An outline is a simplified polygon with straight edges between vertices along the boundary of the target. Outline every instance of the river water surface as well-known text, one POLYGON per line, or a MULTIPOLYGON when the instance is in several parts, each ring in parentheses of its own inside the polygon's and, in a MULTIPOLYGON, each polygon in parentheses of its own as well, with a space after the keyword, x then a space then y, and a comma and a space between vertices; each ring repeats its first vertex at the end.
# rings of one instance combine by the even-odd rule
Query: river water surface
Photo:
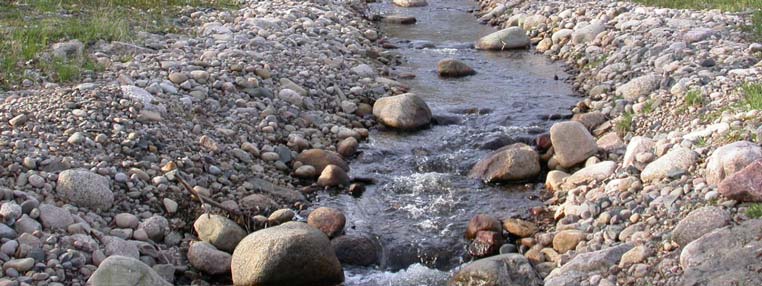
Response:
POLYGON ((403 81, 414 92, 425 100, 440 123, 428 129, 412 133, 401 133, 384 129, 372 131, 367 143, 360 145, 360 156, 351 162, 352 174, 374 178, 378 183, 370 186, 362 196, 320 194, 315 204, 340 208, 347 217, 347 234, 360 233, 377 238, 384 250, 381 266, 364 268, 346 267, 347 286, 391 286, 446 285, 452 269, 467 261, 466 242, 463 236, 468 220, 477 214, 483 213, 502 218, 526 214, 529 208, 542 204, 537 198, 541 184, 535 183, 501 186, 486 185, 467 177, 470 167, 490 151, 511 142, 531 140, 535 135, 548 129, 553 122, 548 119, 569 116, 571 106, 576 102, 571 87, 556 78, 566 78, 563 68, 540 55, 522 51, 484 52, 472 49, 473 43, 480 37, 495 31, 492 27, 481 25, 470 11, 476 7, 474 2, 459 0, 430 0, 427 7, 407 8, 395 7, 388 1, 371 5, 371 11, 380 14, 414 15, 418 21, 415 25, 381 24, 382 34, 401 49, 396 50, 405 60, 396 72, 416 74, 416 79, 403 81), (477 71, 476 75, 459 79, 440 79, 436 72, 437 61, 446 58, 454 58, 464 61, 477 71))

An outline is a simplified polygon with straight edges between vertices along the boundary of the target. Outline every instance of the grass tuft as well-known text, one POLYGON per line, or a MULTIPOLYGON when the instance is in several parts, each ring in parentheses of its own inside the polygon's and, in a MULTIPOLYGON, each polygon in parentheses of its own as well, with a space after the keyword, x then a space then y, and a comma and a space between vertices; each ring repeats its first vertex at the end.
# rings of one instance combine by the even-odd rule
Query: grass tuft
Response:
POLYGON ((688 107, 698 107, 703 105, 704 103, 704 99, 700 91, 696 90, 691 90, 686 93, 684 100, 684 104, 688 107))
POLYGON ((54 43, 67 40, 76 39, 87 45, 100 41, 133 41, 137 30, 155 33, 173 33, 178 31, 176 19, 185 7, 200 7, 216 9, 229 9, 238 7, 238 0, 65 0, 29 0, 7 1, 0 0, 0 88, 9 88, 25 77, 25 71, 29 69, 39 69, 50 79, 55 79, 64 82, 78 79, 84 71, 97 71, 96 66, 88 59, 65 62, 59 60, 49 61, 39 57, 54 43))
POLYGON ((762 84, 745 84, 742 88, 744 95, 744 99, 743 103, 747 109, 752 110, 762 110, 762 84))
POLYGON ((627 113, 623 113, 619 121, 618 120, 615 126, 616 130, 619 134, 623 136, 627 134, 632 128, 633 120, 633 114, 630 112, 625 112, 627 113))
POLYGON ((670 8, 683 9, 703 10, 710 9, 717 9, 734 12, 751 12, 750 25, 741 28, 749 34, 752 40, 758 41, 762 40, 762 0, 633 0, 633 2, 639 3, 648 6, 653 6, 670 8))
POLYGON ((762 218, 762 203, 756 203, 749 206, 746 211, 746 215, 750 218, 755 219, 762 218))

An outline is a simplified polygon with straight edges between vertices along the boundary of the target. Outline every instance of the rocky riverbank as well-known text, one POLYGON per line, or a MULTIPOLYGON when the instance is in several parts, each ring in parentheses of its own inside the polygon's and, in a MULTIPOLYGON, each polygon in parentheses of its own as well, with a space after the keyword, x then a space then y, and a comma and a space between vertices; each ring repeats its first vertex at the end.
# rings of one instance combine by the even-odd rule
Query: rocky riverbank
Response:
MULTIPOLYGON (((251 231, 289 221, 306 209, 308 192, 301 191, 320 177, 319 186, 350 185, 345 159, 351 157, 376 121, 369 117, 374 99, 405 90, 398 82, 379 75, 374 67, 390 61, 373 42, 379 37, 370 22, 362 18, 366 3, 354 1, 244 1, 240 10, 220 11, 206 9, 190 10, 178 21, 188 34, 141 34, 137 43, 101 42, 90 46, 74 41, 53 45, 50 52, 74 59, 87 56, 106 67, 103 72, 81 84, 66 86, 43 82, 26 82, 32 89, 10 91, 1 95, 0 126, 0 184, 3 198, 0 229, 3 269, 1 285, 159 285, 171 283, 182 285, 230 284, 231 261, 235 283, 242 281, 281 281, 281 276, 260 277, 248 259, 236 260, 235 245, 251 231)), ((298 226, 284 233, 286 238, 305 232, 312 236, 292 243, 315 247, 314 242, 329 244, 312 230, 298 226)), ((327 258, 332 282, 342 281, 343 274, 332 250, 327 258)), ((335 224, 336 214, 329 213, 327 221, 310 217, 312 225, 335 224)), ((325 268, 315 267, 319 276, 287 279, 321 280, 325 268)), ((278 232, 271 237, 279 243, 278 232)), ((282 275, 278 270, 266 275, 282 275)))
MULTIPOLYGON (((653 8, 620 1, 521 1, 481 0, 480 20, 510 31, 522 30, 530 37, 531 49, 563 62, 576 71, 576 76, 567 80, 585 95, 574 108, 575 115, 570 122, 556 124, 545 137, 538 138, 538 146, 553 147, 540 157, 548 164, 546 208, 521 219, 502 218, 503 228, 517 244, 522 257, 507 254, 477 261, 463 268, 455 277, 456 286, 488 279, 487 285, 507 285, 516 277, 535 276, 544 279, 524 278, 522 285, 754 285, 762 283, 760 220, 749 217, 748 208, 760 200, 762 190, 760 106, 756 104, 753 84, 759 81, 760 44, 750 42, 742 30, 749 20, 742 15, 712 11, 694 11, 653 8), (498 261, 510 267, 496 267, 498 261), (537 272, 525 270, 530 264, 537 272)), ((471 221, 476 230, 495 231, 494 223, 484 224, 481 219, 471 221)), ((516 152, 509 149, 498 156, 517 157, 516 152)), ((511 38, 504 37, 503 47, 511 46, 511 38)))

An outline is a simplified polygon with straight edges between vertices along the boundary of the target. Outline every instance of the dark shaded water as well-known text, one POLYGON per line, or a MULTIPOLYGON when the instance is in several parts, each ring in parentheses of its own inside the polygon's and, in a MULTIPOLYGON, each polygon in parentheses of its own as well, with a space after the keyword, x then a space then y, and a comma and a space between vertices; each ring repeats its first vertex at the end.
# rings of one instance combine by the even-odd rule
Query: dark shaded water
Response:
POLYGON ((518 140, 527 140, 548 129, 553 122, 546 120, 550 115, 570 114, 569 109, 576 102, 571 87, 553 77, 567 77, 560 66, 527 51, 487 52, 471 49, 472 43, 480 37, 495 31, 492 27, 480 25, 469 10, 475 8, 475 3, 461 0, 430 0, 428 7, 412 8, 395 7, 388 2, 373 4, 372 9, 381 14, 401 14, 415 16, 419 22, 413 26, 385 25, 381 27, 384 35, 401 48, 394 51, 401 53, 407 62, 397 68, 399 72, 416 74, 416 78, 404 82, 429 104, 435 117, 450 123, 414 133, 399 133, 388 130, 372 131, 369 141, 361 146, 361 155, 351 163, 352 175, 376 178, 378 184, 371 186, 361 197, 321 195, 317 204, 339 208, 347 215, 347 233, 366 233, 378 238, 384 250, 382 266, 373 268, 347 268, 347 285, 363 286, 446 285, 450 270, 466 260, 464 232, 468 220, 476 214, 485 213, 501 218, 524 213, 541 202, 533 199, 537 194, 538 184, 525 184, 509 186, 487 186, 466 177, 470 167, 493 148, 518 140), (436 63, 443 58, 455 58, 465 62, 478 71, 477 75, 460 79, 441 79, 436 72, 436 63))

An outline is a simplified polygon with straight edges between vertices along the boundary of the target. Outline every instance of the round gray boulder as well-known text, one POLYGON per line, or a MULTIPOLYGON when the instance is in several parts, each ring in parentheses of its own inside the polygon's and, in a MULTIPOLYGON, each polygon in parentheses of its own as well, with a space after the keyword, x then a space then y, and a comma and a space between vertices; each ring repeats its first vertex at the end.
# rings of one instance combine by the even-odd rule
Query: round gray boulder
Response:
POLYGON ((56 189, 58 196, 79 207, 83 207, 95 209, 110 209, 114 200, 114 196, 111 190, 109 180, 105 177, 83 169, 77 169, 75 170, 65 170, 59 174, 56 189))
POLYGON ((525 31, 518 27, 511 27, 490 34, 479 39, 476 44, 476 48, 482 50, 495 50, 518 49, 529 47, 530 40, 525 31))
POLYGON ((241 241, 233 253, 231 267, 233 284, 237 286, 271 286, 280 285, 303 286, 331 286, 339 284, 344 280, 343 270, 326 235, 319 230, 306 224, 298 222, 288 222, 277 226, 261 230, 250 234, 241 241))
POLYGON ((399 95, 384 97, 377 100, 373 107, 373 115, 377 118, 379 122, 388 127, 405 130, 412 130, 419 129, 426 126, 431 122, 432 114, 427 104, 419 97, 411 93, 407 93, 399 95))
POLYGON ((170 286, 172 285, 162 278, 159 274, 146 264, 137 259, 115 255, 105 259, 87 281, 86 285, 97 286, 125 285, 140 286, 170 286))

